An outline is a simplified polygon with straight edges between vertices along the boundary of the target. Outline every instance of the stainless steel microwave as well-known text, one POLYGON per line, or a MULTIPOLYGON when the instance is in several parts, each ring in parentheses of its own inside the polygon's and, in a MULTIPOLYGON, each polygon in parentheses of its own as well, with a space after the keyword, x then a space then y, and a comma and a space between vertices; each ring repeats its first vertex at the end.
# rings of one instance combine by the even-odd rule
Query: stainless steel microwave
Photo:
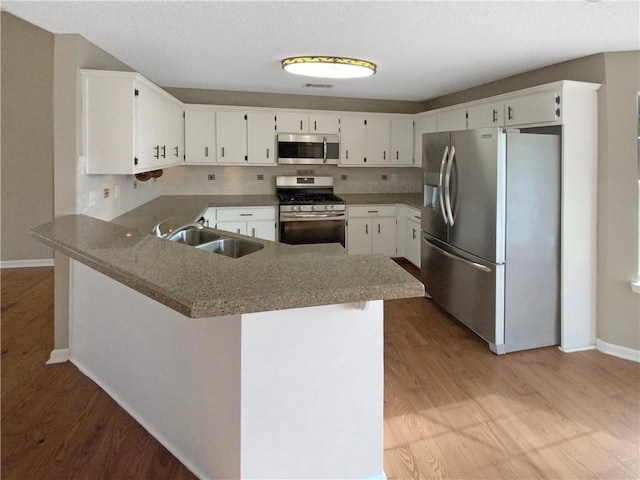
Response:
POLYGON ((340 151, 339 140, 339 135, 292 134, 277 134, 277 142, 278 164, 321 164, 338 165, 340 151))

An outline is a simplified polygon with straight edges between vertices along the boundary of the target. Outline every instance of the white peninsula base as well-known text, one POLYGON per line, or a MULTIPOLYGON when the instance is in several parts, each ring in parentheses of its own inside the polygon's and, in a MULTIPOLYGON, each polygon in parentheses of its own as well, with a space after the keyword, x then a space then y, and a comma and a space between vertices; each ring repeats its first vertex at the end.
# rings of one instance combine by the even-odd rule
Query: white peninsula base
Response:
POLYGON ((312 307, 209 318, 189 318, 72 259, 72 296, 70 346, 70 360, 109 394, 199 478, 383 479, 383 301, 312 307))

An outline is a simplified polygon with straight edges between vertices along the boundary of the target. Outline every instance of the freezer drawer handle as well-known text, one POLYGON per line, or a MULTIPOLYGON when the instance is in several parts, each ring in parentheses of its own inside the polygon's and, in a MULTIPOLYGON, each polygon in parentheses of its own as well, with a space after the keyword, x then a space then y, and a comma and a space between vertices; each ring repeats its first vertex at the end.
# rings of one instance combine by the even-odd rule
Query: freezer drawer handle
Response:
POLYGON ((428 246, 436 250, 444 255, 453 259, 459 261, 479 270, 490 273, 492 271, 488 267, 465 259, 452 254, 438 247, 432 243, 425 237, 423 237, 428 246))

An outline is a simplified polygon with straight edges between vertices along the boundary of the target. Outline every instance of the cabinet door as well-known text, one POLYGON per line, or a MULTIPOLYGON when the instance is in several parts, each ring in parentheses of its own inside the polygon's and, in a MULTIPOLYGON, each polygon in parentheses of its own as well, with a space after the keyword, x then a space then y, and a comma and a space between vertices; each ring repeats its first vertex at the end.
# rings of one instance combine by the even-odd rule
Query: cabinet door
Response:
POLYGON ((467 126, 466 109, 456 109, 437 114, 437 130, 440 132, 444 132, 460 130, 466 130, 467 126))
POLYGON ((162 95, 158 95, 158 113, 157 117, 158 127, 159 158, 158 165, 159 168, 176 165, 182 163, 183 148, 184 140, 184 124, 183 111, 180 105, 168 98, 162 95))
POLYGON ((349 254, 370 254, 372 246, 371 241, 372 234, 371 229, 371 219, 367 218, 349 218, 347 225, 347 250, 349 254))
POLYGON ((183 106, 172 102, 172 106, 171 139, 172 137, 171 150, 172 164, 180 164, 184 162, 185 153, 184 149, 185 141, 184 118, 184 110, 183 106))
POLYGON ((340 131, 341 135, 340 144, 340 165, 364 165, 365 151, 365 118, 358 116, 344 116, 340 118, 340 131))
POLYGON ((504 125, 504 103, 501 102, 497 103, 490 103, 468 107, 467 112, 468 117, 467 122, 468 129, 472 129, 490 127, 498 127, 504 125))
POLYGON ((422 141, 422 135, 426 133, 432 133, 437 131, 437 119, 436 115, 430 115, 432 116, 418 118, 414 122, 414 161, 416 166, 420 166, 422 163, 423 146, 422 141))
POLYGON ((413 122, 411 118, 396 118, 391 120, 391 165, 414 165, 413 146, 413 122))
POLYGON ((247 139, 246 120, 244 112, 226 111, 218 111, 216 114, 216 138, 217 148, 216 161, 219 163, 226 163, 245 164, 247 159, 247 139))
POLYGON ((273 113, 257 112, 247 112, 247 142, 248 164, 275 164, 275 117, 273 113))
POLYGON ((219 230, 245 235, 247 234, 247 222, 242 221, 230 222, 217 222, 216 226, 215 228, 219 230))
POLYGON ((421 256, 420 253, 420 234, 421 228, 419 223, 408 219, 405 224, 404 237, 405 258, 406 258, 417 267, 420 267, 421 256))
POLYGON ((185 163, 215 164, 216 141, 216 112, 213 110, 187 110, 185 113, 185 163))
POLYGON ((365 161, 366 165, 384 165, 390 163, 390 120, 386 118, 368 118, 366 126, 366 148, 365 161))
POLYGON ((559 93, 552 91, 546 91, 538 93, 510 99, 505 102, 505 124, 508 126, 556 122, 560 122, 560 114, 561 114, 559 93))
POLYGON ((372 253, 381 254, 391 256, 395 256, 397 251, 396 217, 390 218, 376 218, 372 220, 373 233, 372 238, 372 253))
POLYGON ((247 222, 246 234, 253 237, 272 241, 276 241, 276 224, 274 220, 269 221, 255 221, 247 222))
POLYGON ((140 82, 136 82, 137 94, 135 98, 136 102, 136 153, 135 157, 137 158, 136 171, 146 171, 155 169, 158 166, 160 158, 160 146, 158 142, 158 94, 150 87, 144 83, 140 82))
POLYGON ((339 133, 339 116, 334 114, 312 114, 309 118, 309 133, 328 134, 335 134, 339 133))
POLYGON ((276 113, 276 124, 278 133, 309 133, 309 128, 308 124, 309 118, 308 114, 286 112, 288 113, 276 113))

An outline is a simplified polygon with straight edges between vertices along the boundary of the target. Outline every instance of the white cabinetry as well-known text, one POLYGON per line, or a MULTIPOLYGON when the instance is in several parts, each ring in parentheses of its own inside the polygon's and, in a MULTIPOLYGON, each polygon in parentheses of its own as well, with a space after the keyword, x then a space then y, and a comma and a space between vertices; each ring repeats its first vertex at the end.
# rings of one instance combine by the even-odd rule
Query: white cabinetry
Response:
POLYGON ((87 161, 86 174, 133 174, 181 164, 184 156, 183 124, 182 120, 183 104, 173 97, 138 74, 134 73, 87 70, 81 70, 82 88, 82 115, 83 153, 87 161))
POLYGON ((423 134, 437 132, 437 117, 434 113, 433 115, 423 116, 419 117, 414 120, 414 139, 413 137, 414 144, 413 148, 414 152, 414 163, 417 167, 422 165, 422 150, 423 152, 422 138, 423 134))
POLYGON ((207 110, 202 110, 186 109, 185 114, 185 163, 190 164, 215 164, 216 140, 216 118, 215 111, 211 109, 207 110))
POLYGON ((209 225, 217 229, 268 240, 276 241, 276 234, 277 228, 275 207, 259 207, 223 207, 215 208, 215 224, 212 225, 213 208, 209 208, 205 217, 205 221, 209 220, 209 225))
POLYGON ((461 130, 465 130, 467 127, 466 108, 460 108, 437 113, 437 131, 441 132, 461 130))
POLYGON ((248 155, 247 164, 269 164, 273 165, 276 163, 275 144, 275 118, 273 113, 269 112, 253 112, 247 112, 247 149, 248 155))
POLYGON ((509 126, 533 124, 555 123, 561 120, 560 96, 557 90, 547 90, 526 95, 519 96, 509 99, 505 102, 505 125, 509 126))
POLYGON ((380 205, 371 205, 367 206, 347 206, 347 249, 350 254, 381 254, 395 257, 397 250, 396 213, 396 206, 380 205))
POLYGON ((276 115, 276 129, 278 133, 307 133, 330 134, 337 134, 339 131, 339 115, 335 114, 323 114, 319 113, 313 114, 309 114, 301 112, 278 112, 276 115))
POLYGON ((410 118, 391 118, 391 155, 390 162, 391 166, 412 166, 414 163, 413 140, 413 120, 410 118))
POLYGON ((383 117, 345 116, 340 118, 341 131, 341 146, 340 165, 357 166, 373 166, 388 165, 390 161, 390 119, 383 117))
POLYGON ((467 108, 467 128, 470 129, 489 127, 495 126, 496 127, 504 125, 504 102, 493 102, 489 103, 483 103, 478 105, 474 105, 467 108))
POLYGON ((241 111, 216 111, 216 141, 217 145, 216 158, 216 163, 233 164, 242 164, 246 163, 248 159, 247 148, 247 131, 246 114, 241 111))
POLYGON ((404 247, 404 257, 416 266, 420 268, 421 256, 420 245, 421 227, 421 219, 419 210, 409 207, 404 207, 404 214, 405 218, 403 235, 404 247))

